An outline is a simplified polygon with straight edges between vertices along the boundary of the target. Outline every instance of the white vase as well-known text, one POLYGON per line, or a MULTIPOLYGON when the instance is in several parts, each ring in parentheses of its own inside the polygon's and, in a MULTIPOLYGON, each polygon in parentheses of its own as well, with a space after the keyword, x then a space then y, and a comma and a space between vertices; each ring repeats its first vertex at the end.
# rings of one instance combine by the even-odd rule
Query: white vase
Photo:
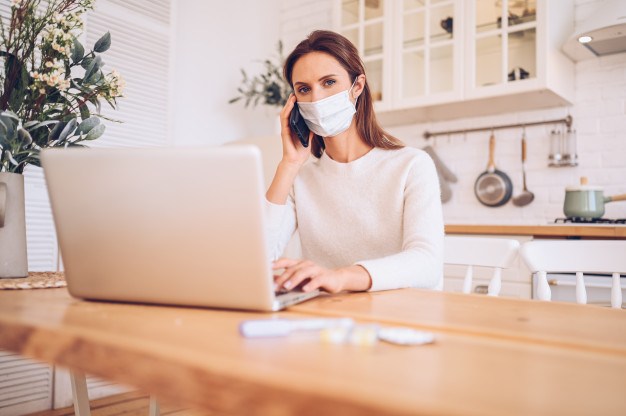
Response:
POLYGON ((0 278, 16 278, 28 276, 27 248, 26 243, 25 208, 24 185, 24 179, 23 175, 14 173, 2 172, 0 175, 0 278))

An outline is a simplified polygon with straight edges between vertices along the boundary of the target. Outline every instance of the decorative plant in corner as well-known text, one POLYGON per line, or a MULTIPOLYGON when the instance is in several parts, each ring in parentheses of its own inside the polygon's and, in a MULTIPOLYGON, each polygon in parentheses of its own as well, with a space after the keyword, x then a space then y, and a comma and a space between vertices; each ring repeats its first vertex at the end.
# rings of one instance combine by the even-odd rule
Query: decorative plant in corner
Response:
POLYGON ((39 166, 39 153, 42 148, 57 147, 82 146, 84 142, 95 140, 103 134, 105 127, 100 121, 100 103, 103 99, 115 109, 117 105, 116 99, 123 96, 124 81, 116 71, 106 74, 101 70, 104 65, 100 54, 108 50, 111 44, 111 36, 108 32, 98 40, 88 53, 77 38, 83 30, 82 14, 93 9, 95 0, 54 0, 47 2, 40 0, 11 0, 11 20, 0 20, 0 58, 4 61, 0 76, 0 172, 22 173, 27 164, 39 166))
POLYGON ((237 90, 240 95, 230 100, 229 103, 234 103, 244 99, 246 108, 250 105, 255 106, 262 104, 282 108, 285 104, 292 90, 282 75, 282 68, 284 60, 283 53, 283 46, 280 40, 277 47, 278 53, 278 58, 267 59, 263 61, 264 71, 257 76, 249 77, 245 70, 241 69, 243 78, 241 86, 237 90))
POLYGON ((108 50, 111 44, 111 34, 106 32, 87 53, 78 39, 83 29, 82 14, 93 9, 95 0, 11 0, 10 18, 0 16, 0 278, 28 276, 26 244, 23 171, 27 165, 40 166, 39 153, 44 148, 81 146, 100 137, 105 130, 100 113, 101 101, 105 101, 115 109, 117 105, 116 99, 123 96, 124 81, 116 71, 104 73, 102 69, 104 65, 100 54, 108 50))

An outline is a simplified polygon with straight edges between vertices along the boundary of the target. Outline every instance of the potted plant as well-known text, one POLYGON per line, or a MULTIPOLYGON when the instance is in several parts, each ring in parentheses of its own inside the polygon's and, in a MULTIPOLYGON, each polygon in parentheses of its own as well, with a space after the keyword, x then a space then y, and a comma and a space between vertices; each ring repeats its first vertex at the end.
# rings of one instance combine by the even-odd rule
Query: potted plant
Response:
POLYGON ((101 100, 117 109, 117 98, 122 97, 124 81, 116 71, 103 72, 104 63, 100 54, 108 50, 111 44, 111 34, 106 32, 88 52, 78 39, 83 29, 82 15, 94 7, 94 0, 11 0, 11 19, 0 20, 0 58, 3 68, 0 72, 0 278, 21 277, 28 275, 27 265, 24 202, 24 181, 22 173, 27 165, 39 166, 39 153, 43 148, 84 146, 87 142, 97 139, 104 133, 105 127, 100 121, 101 100))
POLYGON ((261 104, 280 109, 284 106, 291 92, 291 88, 282 75, 282 67, 284 62, 282 42, 279 41, 277 46, 278 56, 263 61, 264 70, 260 74, 250 77, 244 69, 240 69, 243 77, 241 86, 237 90, 239 95, 230 100, 229 103, 234 103, 244 99, 245 107, 252 105, 254 107, 261 104))

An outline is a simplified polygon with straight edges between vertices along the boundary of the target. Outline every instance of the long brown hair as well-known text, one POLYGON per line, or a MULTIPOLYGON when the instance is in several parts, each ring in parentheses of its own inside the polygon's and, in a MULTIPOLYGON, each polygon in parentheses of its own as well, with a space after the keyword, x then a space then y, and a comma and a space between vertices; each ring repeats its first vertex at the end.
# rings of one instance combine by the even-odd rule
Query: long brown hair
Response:
MULTIPOLYGON (((335 58, 348 73, 351 81, 365 72, 365 67, 359 56, 357 48, 346 38, 335 32, 323 30, 318 30, 313 32, 305 39, 299 43, 286 59, 283 70, 283 75, 293 89, 292 73, 295 63, 303 56, 312 52, 324 52, 335 58)), ((404 147, 403 143, 383 130, 377 122, 373 108, 373 103, 366 75, 365 86, 357 101, 356 112, 356 123, 357 131, 366 143, 372 146, 387 149, 398 149, 404 147)), ((325 146, 321 136, 315 135, 312 144, 312 154, 318 158, 322 156, 325 146)))

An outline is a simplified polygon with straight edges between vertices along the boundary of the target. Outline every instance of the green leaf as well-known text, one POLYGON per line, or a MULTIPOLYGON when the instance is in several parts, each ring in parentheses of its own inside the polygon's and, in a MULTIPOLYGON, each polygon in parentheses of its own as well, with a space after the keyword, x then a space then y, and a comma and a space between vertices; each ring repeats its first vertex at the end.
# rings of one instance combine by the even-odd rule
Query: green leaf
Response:
POLYGON ((1 119, 0 121, 0 137, 6 138, 8 130, 6 125, 1 119))
POLYGON ((46 120, 48 121, 41 122, 39 123, 35 121, 36 124, 31 128, 30 125, 28 128, 25 124, 23 128, 27 128, 29 130, 35 130, 41 127, 43 127, 49 125, 58 123, 58 121, 56 120, 46 120))
POLYGON ((94 51, 100 53, 104 52, 110 48, 111 44, 111 36, 110 32, 108 32, 100 38, 95 44, 94 49, 94 51))
POLYGON ((48 141, 53 141, 57 140, 61 132, 64 128, 66 124, 65 122, 61 121, 60 120, 50 132, 48 135, 48 141))
POLYGON ((25 145, 22 147, 30 146, 28 145, 32 144, 33 140, 31 136, 28 132, 27 130, 21 128, 17 130, 19 140, 25 145))
POLYGON ((0 130, 0 134, 4 134, 6 136, 8 140, 12 140, 15 136, 15 124, 16 124, 13 118, 4 114, 5 113, 0 113, 0 121, 5 130, 1 131, 0 130))
POLYGON ((78 106, 80 107, 79 108, 82 120, 87 120, 90 116, 90 112, 88 107, 86 104, 82 104, 78 106))
POLYGON ((13 112, 9 110, 5 110, 0 113, 0 115, 8 117, 18 122, 20 121, 20 118, 13 112))
POLYGON ((86 69, 90 67, 90 66, 94 60, 95 59, 90 57, 86 57, 82 60, 81 65, 82 67, 86 69))
POLYGON ((70 134, 74 131, 77 125, 77 120, 73 117, 66 125, 61 132, 58 139, 61 142, 65 141, 70 134))
POLYGON ((85 140, 89 141, 90 140, 94 140, 100 137, 104 132, 106 127, 102 124, 99 124, 90 130, 88 134, 86 135, 85 140))
POLYGON ((99 56, 94 59, 86 70, 84 77, 84 80, 88 80, 94 73, 100 69, 102 62, 102 60, 100 56, 99 56))
POLYGON ((85 133, 89 133, 92 129, 100 124, 100 122, 99 118, 95 116, 92 116, 82 121, 79 125, 77 131, 78 134, 85 133))
POLYGON ((84 56, 84 49, 83 45, 79 42, 77 38, 73 38, 73 44, 71 52, 71 58, 73 63, 78 63, 84 56))

